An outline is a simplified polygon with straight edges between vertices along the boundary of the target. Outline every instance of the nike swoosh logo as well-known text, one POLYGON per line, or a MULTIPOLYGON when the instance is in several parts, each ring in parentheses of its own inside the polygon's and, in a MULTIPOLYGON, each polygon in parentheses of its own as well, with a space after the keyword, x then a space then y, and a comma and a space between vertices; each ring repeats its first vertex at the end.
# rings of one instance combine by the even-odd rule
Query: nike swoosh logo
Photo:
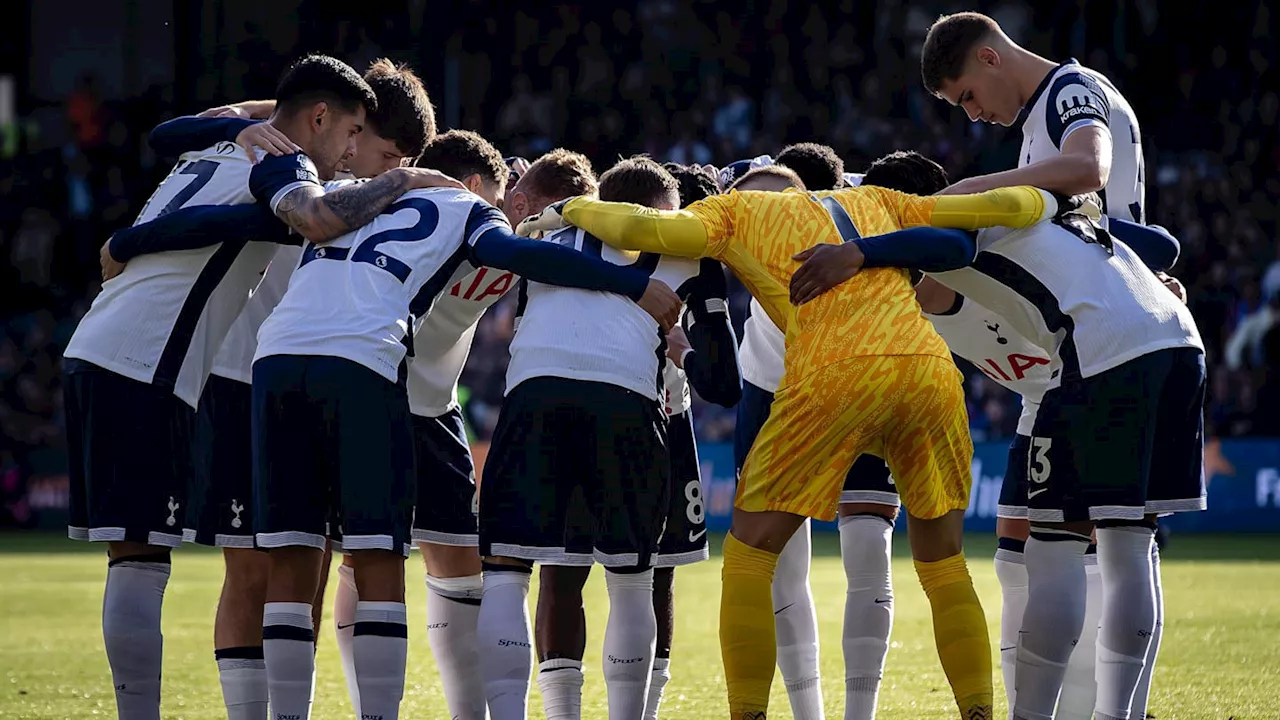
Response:
POLYGON ((1001 647, 1000 650, 1002 652, 1010 650, 1016 650, 1016 646, 1011 646, 1009 647, 1001 647))
POLYGON ((877 598, 874 602, 877 604, 883 604, 890 603, 892 599, 881 599, 877 598))
POLYGON ((1028 492, 1028 499, 1033 498, 1045 492, 1047 492, 1047 488, 1040 489, 1028 492))
POLYGON ((708 532, 704 529, 696 533, 690 530, 689 537, 689 542, 695 542, 701 538, 708 532))
POLYGON ((352 627, 357 623, 354 622, 343 625, 343 624, 335 624, 336 629, 341 630, 352 627))
POLYGON ((779 609, 775 611, 775 615, 777 615, 783 612, 793 606, 796 603, 792 603, 779 609))

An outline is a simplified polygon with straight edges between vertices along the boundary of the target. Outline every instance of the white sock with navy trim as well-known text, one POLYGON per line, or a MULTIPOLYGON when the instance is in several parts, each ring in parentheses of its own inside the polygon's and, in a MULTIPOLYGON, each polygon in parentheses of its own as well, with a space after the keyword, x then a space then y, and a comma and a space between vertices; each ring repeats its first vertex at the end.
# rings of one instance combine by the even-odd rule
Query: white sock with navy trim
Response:
POLYGON ((360 601, 357 606, 353 642, 353 657, 360 694, 360 720, 397 720, 404 690, 407 656, 407 610, 404 602, 378 602, 360 601))
POLYGON ((263 649, 268 683, 270 711, 274 720, 286 720, 309 717, 314 676, 315 638, 311 603, 285 602, 267 602, 264 607, 263 632, 263 649))

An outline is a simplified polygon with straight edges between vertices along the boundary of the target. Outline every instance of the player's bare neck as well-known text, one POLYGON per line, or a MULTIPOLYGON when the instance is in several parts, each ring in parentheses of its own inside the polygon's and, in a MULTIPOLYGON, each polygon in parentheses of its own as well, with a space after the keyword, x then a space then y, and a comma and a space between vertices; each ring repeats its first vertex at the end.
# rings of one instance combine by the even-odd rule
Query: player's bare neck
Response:
POLYGON ((265 121, 282 132, 294 143, 306 149, 311 135, 304 117, 300 114, 290 117, 276 111, 265 121))
POLYGON ((1046 77, 1055 70, 1059 64, 1011 43, 1005 62, 1011 66, 1016 82, 1020 100, 1022 105, 1026 104, 1046 77))

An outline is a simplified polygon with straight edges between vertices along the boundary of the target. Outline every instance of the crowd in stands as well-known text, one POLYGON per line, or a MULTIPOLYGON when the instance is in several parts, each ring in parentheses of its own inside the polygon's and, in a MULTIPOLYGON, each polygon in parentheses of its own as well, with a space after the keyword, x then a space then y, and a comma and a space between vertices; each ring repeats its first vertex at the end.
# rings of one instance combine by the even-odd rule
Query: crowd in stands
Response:
MULTIPOLYGON (((966 121, 963 112, 925 93, 918 77, 918 48, 934 11, 901 1, 806 3, 766 0, 743 4, 641 0, 621 5, 559 6, 495 17, 489 3, 462 3, 447 53, 455 62, 459 125, 488 135, 506 155, 535 156, 558 145, 581 150, 603 171, 618 157, 642 152, 662 160, 719 164, 778 151, 789 142, 813 140, 833 145, 853 172, 891 149, 918 149, 942 163, 955 179, 1014 165, 1020 132, 966 121)), ((1267 34, 1274 20, 1267 0, 1178 9, 1149 0, 1111 4, 1062 3, 1034 11, 1019 3, 976 3, 1022 43, 1051 57, 1074 57, 1111 77, 1134 105, 1146 135, 1148 220, 1168 227, 1183 243, 1175 273, 1186 284, 1211 363, 1210 431, 1220 436, 1280 435, 1280 268, 1275 197, 1280 196, 1277 51, 1267 34)), ((113 229, 129 224, 172 163, 146 148, 146 132, 157 122, 201 107, 171 107, 165 87, 122 101, 103 101, 89 74, 58 110, 64 132, 39 134, 26 127, 18 141, 0 147, 0 282, 0 449, 0 519, 22 520, 23 477, 56 471, 63 458, 60 352, 98 288, 97 250, 113 229)), ((482 438, 492 429, 501 397, 514 306, 504 301, 482 321, 463 382, 472 431, 482 438)), ((392 17, 367 28, 342 24, 329 49, 361 69, 382 54, 417 65, 437 61, 441 49, 406 43, 406 26, 392 17), (415 47, 432 57, 398 53, 398 47, 415 47)), ((971 368, 967 383, 974 440, 998 440, 1013 435, 1018 415, 1017 399, 971 368)), ((222 87, 269 95, 269 78, 287 63, 251 41, 233 49, 227 68, 239 68, 241 82, 223 82, 222 87)), ((697 404, 699 437, 719 441, 732 435, 733 412, 697 404)), ((739 285, 732 306, 739 330, 747 302, 739 285)), ((209 97, 206 105, 240 98, 209 97)), ((441 107, 443 88, 430 87, 441 107)))

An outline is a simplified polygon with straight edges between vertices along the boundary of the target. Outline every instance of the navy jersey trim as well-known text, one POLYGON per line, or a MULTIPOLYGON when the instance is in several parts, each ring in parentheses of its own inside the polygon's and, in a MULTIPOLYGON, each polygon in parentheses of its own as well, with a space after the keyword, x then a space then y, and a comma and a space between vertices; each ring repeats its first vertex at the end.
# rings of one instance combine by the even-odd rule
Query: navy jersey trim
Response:
POLYGON ((415 317, 421 317, 429 311, 438 296, 444 291, 453 275, 460 266, 470 258, 470 246, 464 243, 457 248, 454 252, 443 264, 421 287, 410 302, 410 312, 415 317))
POLYGON ((1061 149, 1061 143, 1068 130, 1078 123, 1092 121, 1101 123, 1109 128, 1110 120, 1110 102, 1100 84, 1090 75, 1079 71, 1063 74, 1055 79, 1050 89, 1046 113, 1046 127, 1049 137, 1055 148, 1061 149), (1069 85, 1078 85, 1084 88, 1087 93, 1086 97, 1070 96, 1060 99, 1059 94, 1069 85))
POLYGON ((249 189, 254 198, 260 203, 270 204, 277 192, 291 184, 301 182, 311 183, 323 188, 319 181, 318 173, 310 158, 302 152, 296 154, 276 156, 268 155, 254 165, 249 177, 249 189))
POLYGON ((212 295, 230 270, 240 252, 247 244, 247 240, 233 240, 223 242, 206 263, 190 290, 179 312, 154 372, 152 384, 172 391, 188 354, 196 328, 212 295))
POLYGON ((1065 333, 1058 352, 1063 364, 1062 378, 1080 379, 1081 375, 1077 350, 1074 341, 1074 323, 1072 318, 1062 311, 1060 302, 1040 280, 1013 261, 998 254, 990 252, 979 252, 971 267, 1007 287, 1032 304, 1040 313, 1049 331, 1055 333, 1065 333))
POLYGON ((820 203, 831 217, 841 238, 842 242, 846 243, 862 238, 860 234, 848 213, 833 197, 825 197, 820 200, 820 203))
POLYGON ((1071 65, 1078 65, 1076 58, 1071 58, 1059 65, 1049 72, 1037 87, 1019 112, 1012 129, 1021 130, 1030 114, 1031 109, 1037 102, 1040 97, 1048 87, 1050 83, 1057 73, 1064 68, 1071 65))

